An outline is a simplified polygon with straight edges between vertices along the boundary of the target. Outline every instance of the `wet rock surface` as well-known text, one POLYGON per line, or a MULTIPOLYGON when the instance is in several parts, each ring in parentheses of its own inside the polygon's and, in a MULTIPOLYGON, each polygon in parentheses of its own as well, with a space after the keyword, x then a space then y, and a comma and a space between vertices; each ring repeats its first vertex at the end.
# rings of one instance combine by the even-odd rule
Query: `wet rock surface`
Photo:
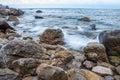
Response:
POLYGON ((91 18, 85 17, 78 19, 78 21, 83 21, 88 22, 92 21, 89 19, 91 18))
POLYGON ((59 44, 63 43, 63 36, 64 36, 62 32, 62 30, 58 29, 49 29, 45 30, 45 31, 40 37, 40 41, 44 43, 53 44, 59 44))

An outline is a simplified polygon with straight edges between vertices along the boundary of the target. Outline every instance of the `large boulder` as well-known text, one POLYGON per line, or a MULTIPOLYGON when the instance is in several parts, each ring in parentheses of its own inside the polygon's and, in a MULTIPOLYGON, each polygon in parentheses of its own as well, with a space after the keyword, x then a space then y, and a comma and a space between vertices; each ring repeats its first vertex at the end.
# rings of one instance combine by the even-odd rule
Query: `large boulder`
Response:
MULTIPOLYGON (((32 41, 17 40, 13 40, 9 42, 5 45, 4 46, 3 48, 2 46, 2 51, 3 53, 1 54, 6 55, 5 59, 6 61, 6 65, 11 68, 12 67, 14 67, 12 64, 13 61, 21 58, 31 58, 44 59, 49 59, 49 56, 45 55, 45 53, 42 49, 40 45, 32 41)), ((26 59, 28 60, 30 59, 26 59)))
POLYGON ((64 36, 62 32, 62 30, 58 29, 46 29, 40 37, 40 41, 44 43, 53 44, 59 44, 63 43, 63 36, 64 36))
MULTIPOLYGON (((120 57, 120 30, 114 30, 112 31, 104 31, 100 33, 99 38, 100 43, 104 44, 105 45, 108 56, 113 56, 118 57, 120 59, 119 55, 120 57)), ((120 64, 120 61, 114 62, 112 61, 114 60, 110 60, 111 62, 115 64, 118 63, 120 64)), ((111 57, 109 57, 109 58, 110 58, 111 57)))
POLYGON ((73 58, 73 56, 71 52, 69 51, 64 51, 66 50, 62 51, 59 51, 59 52, 55 54, 55 58, 63 58, 65 60, 65 64, 66 63, 70 62, 73 58))
POLYGON ((66 72, 61 68, 52 66, 45 64, 41 64, 41 66, 40 64, 36 70, 37 75, 38 74, 40 80, 68 80, 68 78, 66 72))
POLYGON ((117 56, 120 55, 120 30, 115 30, 113 31, 104 31, 100 33, 99 38, 100 43, 104 44, 107 50, 108 54, 109 55, 113 56, 117 56))
POLYGON ((89 42, 85 48, 84 46, 84 52, 87 54, 85 54, 89 60, 98 61, 100 62, 103 61, 107 62, 107 59, 106 50, 103 44, 102 44, 95 42, 90 42, 90 44, 89 42))

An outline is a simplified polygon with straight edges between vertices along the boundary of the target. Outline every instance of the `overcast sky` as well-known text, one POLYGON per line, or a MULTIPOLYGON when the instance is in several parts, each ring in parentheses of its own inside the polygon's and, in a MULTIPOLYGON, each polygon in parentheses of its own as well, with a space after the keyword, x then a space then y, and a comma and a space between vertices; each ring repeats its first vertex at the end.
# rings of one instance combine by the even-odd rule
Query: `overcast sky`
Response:
POLYGON ((21 7, 25 6, 23 7, 27 6, 26 7, 28 6, 29 7, 81 7, 79 8, 84 7, 82 8, 87 7, 98 7, 105 8, 103 7, 108 8, 120 8, 120 0, 0 0, 1 5, 2 4, 14 6, 21 7))

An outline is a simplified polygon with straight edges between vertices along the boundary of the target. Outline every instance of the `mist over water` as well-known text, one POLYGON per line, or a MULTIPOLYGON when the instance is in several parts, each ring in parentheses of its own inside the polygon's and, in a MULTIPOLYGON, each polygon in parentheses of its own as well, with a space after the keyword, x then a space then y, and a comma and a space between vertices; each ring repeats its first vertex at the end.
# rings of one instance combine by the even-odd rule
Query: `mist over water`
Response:
POLYGON ((21 17, 19 17, 21 24, 15 26, 15 28, 23 37, 28 36, 30 36, 34 38, 35 39, 37 39, 39 35, 43 33, 45 29, 50 28, 58 28, 62 29, 62 30, 64 34, 64 38, 65 46, 66 46, 73 49, 79 50, 88 43, 94 41, 95 41, 99 42, 97 38, 98 38, 99 33, 105 30, 107 30, 120 29, 120 10, 118 9, 111 10, 103 9, 60 9, 54 8, 56 9, 45 9, 41 8, 43 9, 23 9, 24 12, 25 10, 25 14, 21 17), (83 18, 81 17, 89 17, 91 20, 91 22, 86 22, 78 21, 79 18, 83 18), (91 30, 89 26, 92 24, 95 24, 97 29, 98 30, 91 30), (43 19, 35 19, 34 16, 37 15, 43 17, 43 19), (41 10, 44 12, 42 13, 36 13, 36 10, 41 10), (69 28, 64 28, 67 26, 69 28))

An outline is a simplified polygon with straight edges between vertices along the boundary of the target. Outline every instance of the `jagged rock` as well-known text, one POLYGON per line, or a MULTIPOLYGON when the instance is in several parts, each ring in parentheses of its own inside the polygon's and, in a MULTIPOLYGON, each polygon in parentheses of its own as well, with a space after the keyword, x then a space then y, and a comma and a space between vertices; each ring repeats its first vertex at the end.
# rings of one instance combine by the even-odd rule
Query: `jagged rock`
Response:
POLYGON ((38 74, 39 79, 48 80, 68 80, 68 78, 66 72, 61 68, 52 66, 45 64, 41 64, 41 66, 40 64, 36 70, 37 75, 38 74))
POLYGON ((62 30, 58 29, 46 29, 40 37, 40 41, 44 43, 53 44, 59 44, 63 43, 63 36, 64 36, 62 32, 62 30))

